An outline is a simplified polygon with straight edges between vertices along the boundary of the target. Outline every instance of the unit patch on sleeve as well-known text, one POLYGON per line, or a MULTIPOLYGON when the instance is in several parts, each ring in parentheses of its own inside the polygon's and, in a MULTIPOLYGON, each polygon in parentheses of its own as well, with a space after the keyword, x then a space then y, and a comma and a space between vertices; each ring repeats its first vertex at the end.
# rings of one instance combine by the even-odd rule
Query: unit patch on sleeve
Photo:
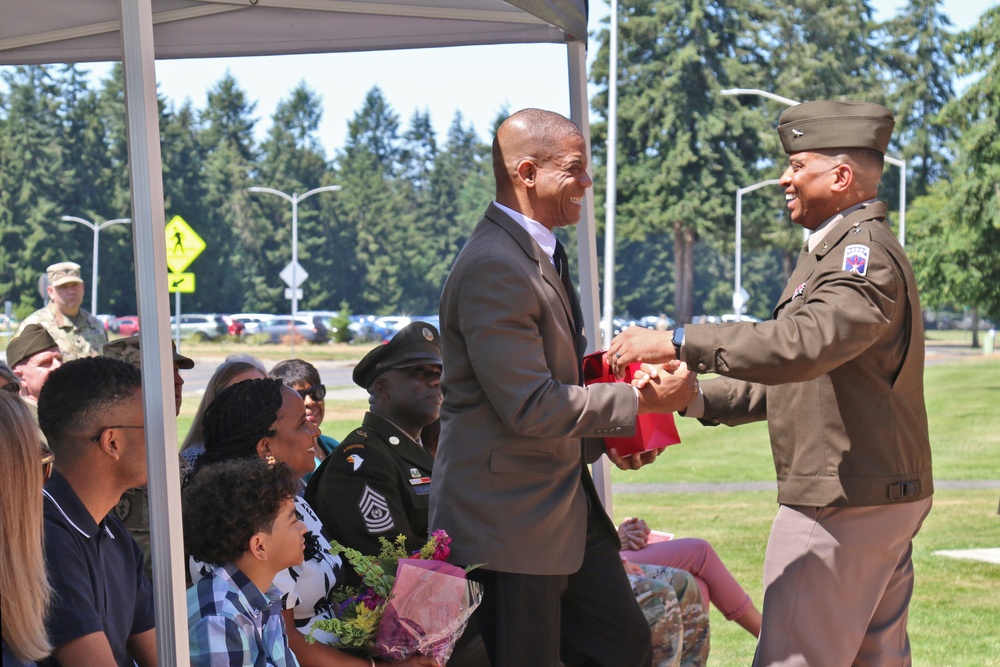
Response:
POLYGON ((353 465, 353 472, 357 472, 360 468, 364 461, 363 457, 359 454, 353 454, 348 456, 346 460, 353 465))
POLYGON ((382 533, 394 528, 394 523, 385 497, 376 492, 366 485, 358 505, 368 531, 373 534, 382 533))
POLYGON ((865 276, 867 272, 870 249, 864 245, 856 244, 847 246, 845 250, 843 266, 843 270, 863 276, 865 276))

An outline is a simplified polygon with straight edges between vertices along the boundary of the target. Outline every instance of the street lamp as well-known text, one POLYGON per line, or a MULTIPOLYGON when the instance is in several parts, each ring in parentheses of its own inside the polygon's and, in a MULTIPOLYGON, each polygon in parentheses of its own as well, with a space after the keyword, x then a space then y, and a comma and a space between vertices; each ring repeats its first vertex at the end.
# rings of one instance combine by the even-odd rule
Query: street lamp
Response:
POLYGON ((297 305, 298 301, 297 294, 298 287, 297 272, 298 265, 297 258, 298 234, 297 211, 299 202, 317 193, 328 191, 337 191, 342 188, 338 184, 316 188, 308 191, 300 196, 294 193, 290 195, 272 188, 258 187, 250 187, 246 190, 253 193, 268 193, 282 197, 292 203, 292 239, 291 280, 292 310, 291 314, 294 318, 297 314, 297 305))
MULTIPOLYGON (((906 164, 903 160, 885 155, 885 162, 900 168, 900 193, 899 208, 900 214, 898 237, 900 244, 905 246, 905 211, 906 179, 906 164)), ((758 89, 751 89, 737 88, 721 90, 720 93, 727 96, 754 95, 773 100, 788 106, 797 106, 800 102, 765 91, 758 89)))
POLYGON ((92 273, 92 295, 91 314, 96 316, 97 312, 97 302, 98 298, 97 291, 98 269, 98 246, 99 232, 103 229, 113 224, 126 224, 131 222, 131 218, 124 218, 111 220, 98 224, 89 221, 78 217, 63 215, 60 220, 80 223, 93 230, 93 250, 92 273))
POLYGON ((742 215, 742 198, 744 194, 766 186, 779 184, 779 179, 768 179, 749 186, 737 189, 736 198, 735 250, 735 269, 733 303, 734 313, 738 322, 742 313, 744 297, 741 282, 741 273, 742 253, 741 249, 742 237, 741 225, 742 215))
MULTIPOLYGON (((618 0, 611 0, 610 29, 609 93, 606 178, 606 217, 604 263, 604 298, 602 323, 603 337, 603 348, 610 344, 614 330, 613 320, 614 316, 615 276, 615 239, 617 159, 618 35, 618 0)), ((610 504, 610 488, 606 498, 610 504)), ((610 505, 606 505, 606 509, 610 510, 610 505)))

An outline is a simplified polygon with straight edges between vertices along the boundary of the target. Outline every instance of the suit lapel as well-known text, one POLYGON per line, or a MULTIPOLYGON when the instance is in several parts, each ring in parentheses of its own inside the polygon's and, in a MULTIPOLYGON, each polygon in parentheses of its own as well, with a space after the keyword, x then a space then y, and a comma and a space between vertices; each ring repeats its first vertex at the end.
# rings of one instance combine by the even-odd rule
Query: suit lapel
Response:
POLYGON ((553 263, 548 256, 523 228, 497 207, 491 203, 486 212, 485 217, 499 226, 515 240, 528 257, 538 265, 541 278, 552 287, 559 296, 564 309, 564 313, 571 329, 575 333, 574 342, 577 355, 580 359, 587 343, 583 339, 581 326, 583 321, 582 310, 574 290, 568 293, 553 263))

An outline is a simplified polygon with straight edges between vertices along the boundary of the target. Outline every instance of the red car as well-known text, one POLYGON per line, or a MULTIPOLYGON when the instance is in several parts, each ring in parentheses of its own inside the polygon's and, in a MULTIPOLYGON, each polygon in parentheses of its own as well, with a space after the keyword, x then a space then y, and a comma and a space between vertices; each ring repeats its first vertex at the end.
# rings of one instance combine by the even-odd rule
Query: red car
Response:
POLYGON ((123 316, 112 319, 108 324, 108 329, 113 332, 119 334, 124 337, 130 336, 139 333, 139 320, 137 316, 123 316))
POLYGON ((245 325, 241 322, 232 318, 230 315, 222 315, 221 317, 226 323, 229 335, 238 338, 242 336, 245 330, 245 325))

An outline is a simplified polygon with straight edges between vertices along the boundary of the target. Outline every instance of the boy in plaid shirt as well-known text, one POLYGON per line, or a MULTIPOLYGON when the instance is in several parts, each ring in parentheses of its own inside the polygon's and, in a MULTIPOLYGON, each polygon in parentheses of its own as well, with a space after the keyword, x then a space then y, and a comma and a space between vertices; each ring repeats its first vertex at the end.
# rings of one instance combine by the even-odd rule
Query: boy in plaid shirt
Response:
POLYGON ((187 591, 191 661, 192 667, 215 667, 271 664, 277 667, 298 667, 299 663, 289 648, 280 605, 280 593, 271 585, 276 574, 303 561, 306 527, 297 517, 293 500, 296 484, 294 473, 284 464, 269 466, 262 460, 254 458, 217 463, 199 470, 184 491, 183 516, 185 545, 188 552, 200 561, 215 564, 217 568, 187 591))

